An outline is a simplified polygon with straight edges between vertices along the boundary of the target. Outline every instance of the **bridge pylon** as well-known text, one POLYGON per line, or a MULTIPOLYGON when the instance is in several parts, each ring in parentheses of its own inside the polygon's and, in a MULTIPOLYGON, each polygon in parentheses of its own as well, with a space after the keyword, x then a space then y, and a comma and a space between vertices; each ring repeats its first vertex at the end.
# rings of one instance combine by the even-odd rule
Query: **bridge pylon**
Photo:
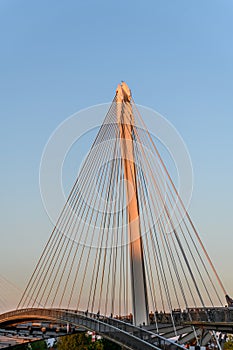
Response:
POLYGON ((146 281, 142 242, 140 226, 140 216, 139 212, 136 175, 134 151, 134 118, 132 108, 130 101, 131 97, 131 93, 126 83, 122 82, 117 88, 116 93, 117 115, 117 120, 120 132, 120 137, 121 153, 124 165, 124 178, 126 186, 128 223, 129 247, 130 252, 131 274, 132 303, 133 311, 133 319, 135 325, 148 324, 149 313, 148 304, 146 281))
MULTIPOLYGON (((202 308, 206 313, 207 308, 222 306, 226 292, 184 204, 167 168, 171 162, 170 156, 162 150, 165 157, 161 157, 158 147, 163 146, 160 139, 151 133, 146 126, 141 114, 141 109, 136 105, 127 84, 123 82, 119 86, 91 148, 88 153, 54 228, 18 305, 19 309, 44 307, 50 309, 76 310, 95 315, 128 322, 132 322, 136 325, 169 321, 175 330, 178 314, 188 321, 192 321, 191 309, 202 308)), ((168 124, 168 135, 172 131, 168 124)), ((177 143, 173 142, 172 146, 177 147, 177 143)), ((158 119, 154 118, 152 122, 156 123, 158 119)))

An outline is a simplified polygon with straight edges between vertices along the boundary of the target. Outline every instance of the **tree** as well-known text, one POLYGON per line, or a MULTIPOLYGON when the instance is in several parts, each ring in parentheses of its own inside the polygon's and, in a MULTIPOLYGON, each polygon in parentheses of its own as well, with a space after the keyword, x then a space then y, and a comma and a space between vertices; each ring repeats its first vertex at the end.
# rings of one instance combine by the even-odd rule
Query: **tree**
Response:
POLYGON ((48 348, 47 343, 43 340, 39 341, 33 342, 17 345, 13 347, 12 346, 12 350, 47 350, 48 348))
POLYGON ((48 348, 48 346, 46 342, 44 341, 38 341, 40 342, 35 342, 30 344, 31 346, 31 350, 47 350, 48 348))
MULTIPOLYGON (((69 335, 58 338, 53 344, 52 348, 59 350, 121 350, 121 346, 118 345, 104 338, 96 341, 92 342, 91 336, 89 336, 85 333, 77 333, 75 334, 69 335)), ((45 341, 41 340, 36 342, 27 343, 15 346, 10 349, 14 350, 46 350, 50 348, 45 341)), ((233 350, 233 348, 228 348, 225 350, 233 350)))
POLYGON ((19 344, 21 345, 16 345, 10 348, 13 350, 24 350, 28 349, 28 345, 26 344, 19 344))
POLYGON ((87 335, 84 333, 78 333, 76 334, 60 337, 57 343, 57 349, 60 350, 104 350, 104 347, 101 340, 93 342, 91 341, 91 337, 87 335))
POLYGON ((224 350, 233 350, 233 337, 231 334, 230 336, 229 334, 228 339, 224 344, 224 350))

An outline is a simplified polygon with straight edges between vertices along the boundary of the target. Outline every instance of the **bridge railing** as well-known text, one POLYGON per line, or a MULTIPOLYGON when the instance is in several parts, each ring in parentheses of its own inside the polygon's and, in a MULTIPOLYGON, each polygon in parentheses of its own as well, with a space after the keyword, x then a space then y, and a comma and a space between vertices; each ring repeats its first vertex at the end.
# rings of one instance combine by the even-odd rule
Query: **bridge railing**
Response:
POLYGON ((109 333, 110 338, 114 338, 118 337, 122 339, 122 335, 125 335, 127 339, 129 335, 134 339, 134 341, 139 339, 141 340, 139 348, 140 350, 142 345, 141 342, 148 345, 153 348, 166 349, 169 347, 171 349, 184 349, 184 347, 178 344, 173 341, 166 338, 153 332, 149 331, 141 326, 136 326, 130 323, 110 317, 105 316, 92 313, 83 312, 77 311, 68 311, 68 315, 70 316, 70 313, 78 314, 81 319, 81 325, 88 327, 93 328, 93 320, 96 325, 96 331, 106 336, 107 333, 109 333))
POLYGON ((227 322, 225 323, 233 322, 233 308, 227 307, 208 307, 204 308, 191 308, 187 309, 187 314, 191 315, 190 316, 193 321, 216 322, 227 322))
POLYGON ((203 308, 188 308, 182 311, 180 310, 173 310, 172 313, 162 313, 155 312, 154 314, 150 314, 150 320, 152 324, 156 322, 161 323, 167 323, 171 324, 173 320, 176 325, 180 325, 185 322, 197 321, 210 322, 227 322, 225 323, 233 322, 233 307, 207 307, 203 308))

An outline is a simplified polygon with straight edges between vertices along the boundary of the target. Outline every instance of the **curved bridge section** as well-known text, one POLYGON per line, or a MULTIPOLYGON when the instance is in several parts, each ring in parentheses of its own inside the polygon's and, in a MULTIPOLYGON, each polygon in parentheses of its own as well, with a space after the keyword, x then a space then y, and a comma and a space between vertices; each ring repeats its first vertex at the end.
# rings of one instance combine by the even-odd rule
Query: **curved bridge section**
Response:
POLYGON ((71 326, 77 326, 96 332, 104 337, 109 339, 131 350, 144 349, 164 349, 169 347, 171 349, 184 349, 182 346, 155 333, 140 327, 122 321, 92 313, 87 313, 79 311, 56 309, 30 308, 26 309, 16 310, 0 315, 0 328, 5 329, 10 326, 22 323, 41 321, 58 322, 68 324, 71 326))

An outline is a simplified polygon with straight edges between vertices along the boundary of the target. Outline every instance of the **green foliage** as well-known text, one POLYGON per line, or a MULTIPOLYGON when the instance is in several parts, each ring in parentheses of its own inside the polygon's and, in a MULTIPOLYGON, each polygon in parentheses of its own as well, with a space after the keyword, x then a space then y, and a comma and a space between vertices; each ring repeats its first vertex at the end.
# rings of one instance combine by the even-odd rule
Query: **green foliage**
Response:
MULTIPOLYGON (((120 350, 121 348, 120 346, 106 339, 103 339, 92 342, 91 336, 89 336, 84 333, 78 333, 61 337, 53 343, 53 348, 59 350, 120 350)), ((42 340, 36 342, 18 345, 11 348, 13 350, 45 350, 49 349, 49 348, 46 342, 42 340)), ((229 350, 233 350, 233 349, 226 349, 229 350)))
POLYGON ((91 341, 91 337, 86 335, 85 333, 79 333, 77 334, 76 334, 60 337, 57 343, 57 349, 60 350, 104 350, 104 347, 102 341, 97 341, 93 342, 91 341))
POLYGON ((88 349, 87 342, 87 340, 85 334, 79 333, 81 334, 75 334, 59 338, 58 342, 57 343, 57 349, 60 350, 69 350, 84 349, 88 349))
POLYGON ((21 344, 23 345, 19 345, 11 347, 12 350, 24 350, 28 349, 28 346, 25 344, 21 344))
POLYGON ((44 340, 40 341, 34 342, 22 344, 20 345, 14 346, 10 349, 15 350, 47 350, 48 348, 47 343, 44 340))
POLYGON ((224 344, 224 350, 233 350, 233 336, 231 335, 229 335, 228 339, 224 344))
POLYGON ((47 343, 44 341, 38 341, 40 342, 31 343, 31 349, 34 350, 47 350, 48 348, 47 343))

